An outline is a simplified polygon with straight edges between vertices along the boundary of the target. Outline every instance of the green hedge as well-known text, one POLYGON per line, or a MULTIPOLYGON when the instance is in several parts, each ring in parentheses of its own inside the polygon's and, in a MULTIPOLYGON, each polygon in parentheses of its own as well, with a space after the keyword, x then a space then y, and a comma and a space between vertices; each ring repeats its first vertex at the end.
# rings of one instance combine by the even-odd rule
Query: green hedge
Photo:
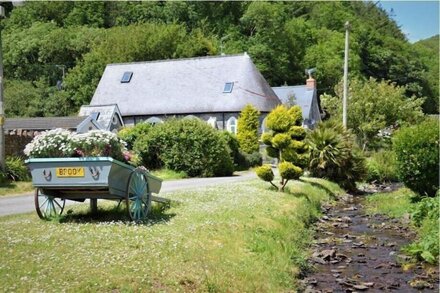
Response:
POLYGON ((147 168, 154 169, 164 167, 176 171, 183 171, 192 177, 201 176, 206 177, 231 175, 233 171, 233 164, 229 152, 229 148, 220 133, 202 121, 195 119, 171 119, 162 124, 156 125, 149 130, 148 134, 138 137, 134 144, 134 148, 139 154, 143 163, 147 168))
POLYGON ((396 154, 398 175, 401 181, 409 188, 421 195, 434 196, 439 188, 439 128, 438 121, 433 119, 429 119, 418 125, 401 129, 393 138, 393 149, 396 154))

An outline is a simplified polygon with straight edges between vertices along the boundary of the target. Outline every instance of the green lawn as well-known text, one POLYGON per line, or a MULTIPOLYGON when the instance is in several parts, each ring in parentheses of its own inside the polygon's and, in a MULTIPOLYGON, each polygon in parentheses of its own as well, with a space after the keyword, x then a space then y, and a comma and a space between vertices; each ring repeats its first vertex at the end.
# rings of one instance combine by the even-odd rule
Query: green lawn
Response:
POLYGON ((318 214, 319 203, 343 192, 337 185, 318 179, 306 179, 311 182, 294 181, 288 184, 290 193, 275 192, 264 182, 255 180, 162 195, 174 200, 169 209, 161 209, 156 205, 150 220, 140 226, 117 219, 124 218, 112 203, 106 205, 96 218, 84 214, 86 206, 80 206, 68 211, 69 215, 56 221, 48 222, 39 220, 35 213, 0 218, 0 283, 4 291, 87 292, 189 292, 283 292, 295 290, 298 274, 307 267, 305 259, 313 234, 307 227, 318 214))
POLYGON ((162 179, 163 180, 172 180, 188 178, 188 175, 184 172, 183 171, 179 172, 167 169, 158 169, 160 170, 155 170, 151 171, 151 174, 162 179))

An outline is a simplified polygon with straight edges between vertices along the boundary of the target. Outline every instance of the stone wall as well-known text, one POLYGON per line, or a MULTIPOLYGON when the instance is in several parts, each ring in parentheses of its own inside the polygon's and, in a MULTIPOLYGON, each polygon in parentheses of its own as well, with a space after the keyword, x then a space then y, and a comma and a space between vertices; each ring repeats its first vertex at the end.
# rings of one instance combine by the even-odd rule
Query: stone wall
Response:
POLYGON ((32 141, 33 137, 33 135, 19 135, 15 134, 9 135, 11 134, 5 134, 5 156, 10 156, 12 155, 24 157, 24 155, 23 151, 26 145, 27 144, 32 141))

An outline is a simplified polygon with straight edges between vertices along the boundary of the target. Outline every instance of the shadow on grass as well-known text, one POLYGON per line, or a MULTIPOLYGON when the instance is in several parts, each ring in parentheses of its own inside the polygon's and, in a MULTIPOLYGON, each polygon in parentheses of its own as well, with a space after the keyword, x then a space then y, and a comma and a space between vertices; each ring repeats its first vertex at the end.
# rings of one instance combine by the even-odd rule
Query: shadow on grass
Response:
POLYGON ((126 206, 123 201, 121 204, 110 208, 98 208, 97 212, 93 213, 89 210, 76 212, 71 209, 67 210, 66 213, 53 220, 62 223, 96 223, 117 222, 129 224, 146 225, 150 226, 159 223, 167 222, 177 214, 173 213, 167 213, 170 207, 170 203, 153 203, 148 214, 147 219, 136 223, 130 219, 127 210, 126 206))
POLYGON ((304 198, 307 202, 311 203, 311 201, 309 197, 306 193, 302 192, 294 192, 290 191, 287 187, 285 190, 285 193, 295 196, 297 198, 304 198))
POLYGON ((332 199, 336 199, 337 197, 337 195, 328 188, 321 184, 317 182, 310 180, 305 179, 307 178, 300 178, 299 181, 309 184, 314 187, 318 188, 326 192, 332 199))

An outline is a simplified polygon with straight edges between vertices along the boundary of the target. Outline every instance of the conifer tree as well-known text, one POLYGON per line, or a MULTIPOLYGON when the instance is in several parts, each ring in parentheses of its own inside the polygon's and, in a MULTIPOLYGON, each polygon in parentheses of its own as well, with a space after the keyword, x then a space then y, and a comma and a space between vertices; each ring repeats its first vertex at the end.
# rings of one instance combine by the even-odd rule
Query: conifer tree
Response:
MULTIPOLYGON (((280 190, 283 191, 288 181, 292 179, 298 179, 303 173, 302 167, 306 166, 307 162, 307 147, 304 141, 306 134, 305 130, 302 126, 302 112, 300 106, 294 106, 290 108, 280 105, 270 112, 266 120, 266 126, 270 131, 263 134, 262 139, 263 143, 267 145, 267 154, 272 157, 278 158, 280 163, 278 167, 282 178, 280 190)), ((265 165, 257 170, 257 175, 264 180, 272 183, 273 177, 267 174, 273 171, 265 165)))
POLYGON ((248 103, 242 110, 238 119, 238 123, 237 138, 241 150, 246 153, 250 154, 259 151, 258 131, 259 123, 260 112, 252 105, 248 103))

